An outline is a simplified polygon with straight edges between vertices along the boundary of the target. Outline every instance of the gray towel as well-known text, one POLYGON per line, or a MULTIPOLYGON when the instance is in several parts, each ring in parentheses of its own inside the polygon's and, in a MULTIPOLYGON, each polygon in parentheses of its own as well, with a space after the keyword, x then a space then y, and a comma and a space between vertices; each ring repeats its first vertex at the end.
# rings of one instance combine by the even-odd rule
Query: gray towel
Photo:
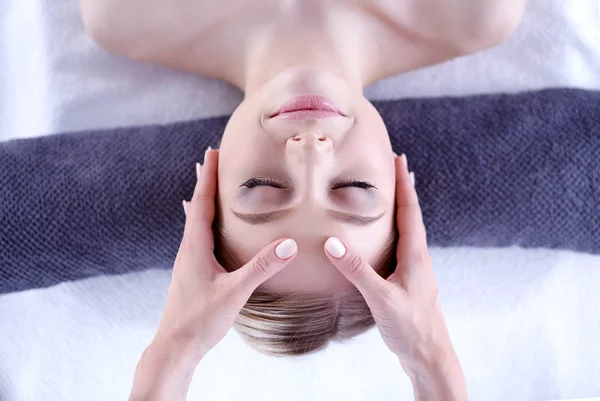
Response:
MULTIPOLYGON (((553 89, 512 95, 504 94, 456 98, 410 99, 373 102, 386 122, 395 152, 407 154, 410 168, 414 170, 430 246, 504 247, 509 246, 555 248, 600 254, 600 92, 571 89, 553 89)), ((119 274, 147 269, 172 267, 183 232, 184 216, 180 200, 190 199, 195 183, 194 163, 201 160, 206 146, 216 146, 229 117, 222 117, 157 126, 133 127, 64 134, 0 142, 0 293, 51 286, 61 282, 108 274, 119 274)))

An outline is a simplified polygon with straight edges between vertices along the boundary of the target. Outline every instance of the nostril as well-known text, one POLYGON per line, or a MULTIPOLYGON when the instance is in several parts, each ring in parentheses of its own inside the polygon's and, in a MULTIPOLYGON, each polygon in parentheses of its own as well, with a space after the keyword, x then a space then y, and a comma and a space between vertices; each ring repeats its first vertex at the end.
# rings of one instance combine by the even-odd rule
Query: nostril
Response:
MULTIPOLYGON (((313 135, 310 136, 320 142, 325 142, 329 139, 326 136, 322 135, 318 136, 313 134, 313 135)), ((301 134, 297 135, 295 135, 292 137, 290 139, 296 142, 302 141, 304 138, 305 140, 305 136, 301 134)))

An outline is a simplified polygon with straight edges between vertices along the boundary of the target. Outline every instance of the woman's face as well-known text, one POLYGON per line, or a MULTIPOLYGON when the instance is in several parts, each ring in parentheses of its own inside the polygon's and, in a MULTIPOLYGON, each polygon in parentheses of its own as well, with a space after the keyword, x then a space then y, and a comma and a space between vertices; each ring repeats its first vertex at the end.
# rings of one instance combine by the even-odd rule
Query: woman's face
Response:
POLYGON ((280 238, 292 238, 298 243, 298 256, 286 268, 263 284, 262 289, 273 293, 307 292, 332 294, 353 287, 327 259, 324 253, 324 243, 330 235, 340 238, 374 266, 383 259, 382 250, 394 231, 394 206, 395 174, 392 150, 386 128, 378 112, 362 94, 352 91, 345 83, 330 72, 319 69, 296 68, 286 70, 262 86, 259 91, 244 99, 228 121, 220 147, 218 182, 220 223, 228 238, 227 247, 236 259, 245 263, 269 243, 280 238), (268 117, 285 102, 294 97, 308 94, 322 95, 333 101, 345 115, 322 119, 296 120, 268 117))

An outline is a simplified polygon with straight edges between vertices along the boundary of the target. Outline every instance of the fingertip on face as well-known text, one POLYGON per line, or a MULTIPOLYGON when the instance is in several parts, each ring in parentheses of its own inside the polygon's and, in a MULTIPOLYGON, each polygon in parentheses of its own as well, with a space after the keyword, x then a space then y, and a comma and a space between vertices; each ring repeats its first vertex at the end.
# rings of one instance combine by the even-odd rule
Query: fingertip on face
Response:
POLYGON ((296 241, 290 238, 288 238, 279 243, 275 250, 275 254, 279 259, 286 260, 292 257, 298 251, 298 247, 296 241))
POLYGON ((326 252, 332 256, 337 259, 342 258, 346 252, 346 248, 342 242, 338 238, 334 237, 329 237, 326 241, 324 245, 326 252))
MULTIPOLYGON (((298 246, 296 241, 291 238, 287 238, 280 242, 275 249, 275 254, 279 259, 286 260, 290 258, 298 252, 298 246)), ((344 244, 338 238, 334 237, 330 237, 324 242, 324 246, 323 248, 325 253, 330 255, 337 259, 338 259, 344 256, 346 252, 346 248, 344 244)))

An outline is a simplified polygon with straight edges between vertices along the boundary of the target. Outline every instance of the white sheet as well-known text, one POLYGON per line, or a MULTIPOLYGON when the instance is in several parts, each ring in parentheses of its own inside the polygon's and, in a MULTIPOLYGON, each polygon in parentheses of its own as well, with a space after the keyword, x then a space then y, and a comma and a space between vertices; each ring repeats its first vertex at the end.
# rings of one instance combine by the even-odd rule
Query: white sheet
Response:
MULTIPOLYGON (((449 248, 432 250, 443 305, 453 339, 467 377, 471 400, 533 400, 600 396, 600 273, 600 256, 545 250, 449 248)), ((241 99, 241 94, 226 84, 172 70, 135 63, 105 54, 83 32, 76 0, 3 0, 0 5, 0 140, 91 128, 167 122, 230 113, 241 99)), ((137 359, 154 333, 165 299, 170 272, 153 270, 116 277, 103 277, 0 297, 0 400, 98 400, 127 399, 137 359)), ((600 29, 599 6, 597 0, 530 0, 523 25, 506 44, 485 52, 383 81, 366 90, 370 99, 470 94, 564 86, 600 89, 600 29)), ((189 399, 232 400, 410 400, 410 385, 393 356, 388 353, 374 329, 344 345, 333 345, 321 353, 296 360, 267 358, 248 349, 233 330, 200 364, 192 384, 189 399)))

